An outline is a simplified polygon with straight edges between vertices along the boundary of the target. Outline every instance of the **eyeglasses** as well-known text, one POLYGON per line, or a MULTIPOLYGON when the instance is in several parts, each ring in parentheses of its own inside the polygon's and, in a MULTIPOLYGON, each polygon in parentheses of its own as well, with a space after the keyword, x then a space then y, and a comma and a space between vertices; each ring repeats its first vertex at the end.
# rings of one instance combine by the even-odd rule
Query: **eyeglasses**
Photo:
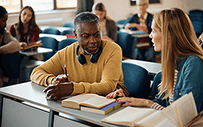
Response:
POLYGON ((141 7, 142 6, 146 6, 148 4, 140 4, 137 6, 141 7))

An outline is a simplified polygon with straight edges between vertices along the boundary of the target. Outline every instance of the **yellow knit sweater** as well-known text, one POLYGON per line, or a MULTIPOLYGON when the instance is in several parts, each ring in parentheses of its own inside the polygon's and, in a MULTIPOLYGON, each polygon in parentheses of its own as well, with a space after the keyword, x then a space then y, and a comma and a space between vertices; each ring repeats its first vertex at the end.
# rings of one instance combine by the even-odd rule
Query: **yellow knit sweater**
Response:
MULTIPOLYGON (((41 85, 48 86, 51 82, 51 80, 60 74, 65 74, 64 65, 66 65, 67 71, 69 75, 69 80, 73 82, 74 82, 74 89, 71 95, 75 94, 86 93, 94 93, 102 95, 106 95, 116 89, 121 88, 123 89, 125 94, 128 95, 126 88, 124 85, 122 69, 121 65, 122 61, 122 50, 116 43, 104 40, 102 40, 103 50, 97 62, 95 63, 91 63, 90 60, 90 55, 84 55, 86 59, 87 63, 83 65, 79 63, 79 62, 76 56, 76 48, 78 44, 78 42, 74 43, 71 45, 57 52, 55 55, 40 66, 36 67, 33 71, 31 75, 31 81, 41 85)), ((82 52, 81 47, 78 52, 78 54, 82 54, 82 52)))

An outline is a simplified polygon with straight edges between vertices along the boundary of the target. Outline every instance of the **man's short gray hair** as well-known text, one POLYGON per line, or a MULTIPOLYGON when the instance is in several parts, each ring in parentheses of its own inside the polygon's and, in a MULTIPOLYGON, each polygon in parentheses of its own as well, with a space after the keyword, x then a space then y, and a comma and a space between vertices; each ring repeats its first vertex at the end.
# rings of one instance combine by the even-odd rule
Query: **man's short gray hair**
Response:
POLYGON ((83 12, 79 13, 79 14, 75 16, 74 21, 74 30, 76 33, 79 27, 79 24, 83 22, 95 22, 95 20, 98 24, 100 28, 100 24, 99 17, 98 16, 90 12, 83 12))

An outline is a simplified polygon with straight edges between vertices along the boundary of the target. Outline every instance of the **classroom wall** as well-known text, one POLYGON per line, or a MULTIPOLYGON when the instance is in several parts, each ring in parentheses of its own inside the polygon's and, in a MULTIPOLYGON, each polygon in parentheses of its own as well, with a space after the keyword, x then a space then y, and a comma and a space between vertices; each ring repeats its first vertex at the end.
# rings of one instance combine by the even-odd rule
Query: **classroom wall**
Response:
MULTIPOLYGON (((39 12, 35 12, 36 17, 36 21, 39 26, 62 26, 63 24, 64 23, 68 21, 72 21, 76 14, 76 9, 71 9, 69 10, 57 10, 51 11, 39 12)), ((11 25, 19 20, 18 19, 19 14, 9 14, 8 19, 7 25, 7 29, 9 29, 10 25, 11 25)))
MULTIPOLYGON (((137 7, 136 5, 132 6, 130 6, 130 0, 94 0, 94 2, 102 2, 105 4, 107 11, 107 15, 111 17, 112 19, 116 21, 116 20, 125 19, 129 17, 130 15, 139 12, 137 11, 137 7)), ((76 9, 70 9, 68 10, 57 10, 50 12, 36 12, 36 18, 38 25, 58 26, 62 26, 66 21, 72 21, 74 17, 76 14, 76 9)), ((190 9, 203 9, 203 0, 159 0, 162 2, 158 4, 150 4, 148 11, 154 14, 155 13, 160 10, 167 8, 176 7, 183 9, 184 11, 188 13, 190 9)), ((18 19, 18 14, 9 14, 8 24, 7 25, 7 29, 9 28, 11 24, 15 23, 18 19)))
MULTIPOLYGON (((107 11, 107 15, 113 19, 116 20, 125 19, 129 17, 130 15, 138 12, 137 6, 135 5, 131 6, 130 4, 130 0, 93 0, 96 2, 103 2, 106 7, 107 11)), ((162 2, 158 4, 150 4, 148 10, 150 12, 154 14, 155 13, 160 10, 167 8, 176 7, 183 9, 184 11, 188 13, 190 9, 203 9, 203 0, 159 0, 162 2)))

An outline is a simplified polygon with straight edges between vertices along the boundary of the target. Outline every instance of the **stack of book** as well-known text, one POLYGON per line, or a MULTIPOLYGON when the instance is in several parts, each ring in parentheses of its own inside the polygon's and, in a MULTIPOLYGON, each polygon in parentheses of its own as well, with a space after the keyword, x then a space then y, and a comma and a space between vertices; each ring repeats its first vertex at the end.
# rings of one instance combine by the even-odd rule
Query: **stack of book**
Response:
POLYGON ((104 114, 104 115, 120 107, 121 105, 121 103, 117 103, 115 99, 107 99, 106 97, 95 94, 81 94, 79 95, 73 96, 66 99, 62 100, 62 106, 65 107, 77 109, 79 109, 83 111, 91 112, 93 113, 104 114))

